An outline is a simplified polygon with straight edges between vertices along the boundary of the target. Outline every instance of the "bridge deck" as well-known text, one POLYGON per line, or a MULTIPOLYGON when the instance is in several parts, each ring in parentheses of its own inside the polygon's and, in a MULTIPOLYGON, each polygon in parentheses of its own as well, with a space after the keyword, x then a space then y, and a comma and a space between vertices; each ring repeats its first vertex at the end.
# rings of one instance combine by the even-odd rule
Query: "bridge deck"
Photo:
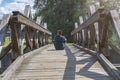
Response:
POLYGON ((41 52, 39 52, 33 56, 31 56, 25 60, 19 68, 15 73, 11 79, 12 80, 113 80, 104 70, 96 59, 90 55, 85 53, 85 52, 78 49, 72 46, 68 48, 67 46, 65 50, 62 50, 56 51, 52 45, 50 45, 52 46, 46 49, 41 52))

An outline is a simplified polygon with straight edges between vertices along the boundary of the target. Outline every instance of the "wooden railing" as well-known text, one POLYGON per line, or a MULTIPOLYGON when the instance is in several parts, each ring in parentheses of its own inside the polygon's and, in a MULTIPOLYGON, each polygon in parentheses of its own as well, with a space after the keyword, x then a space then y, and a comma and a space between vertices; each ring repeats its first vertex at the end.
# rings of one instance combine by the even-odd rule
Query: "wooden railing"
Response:
POLYGON ((116 10, 112 10, 109 12, 104 9, 98 9, 95 13, 94 11, 96 10, 90 10, 90 12, 91 16, 86 20, 85 19, 84 23, 82 17, 80 17, 80 23, 81 25, 77 28, 71 32, 72 37, 73 35, 74 43, 82 46, 96 51, 100 53, 102 53, 106 56, 109 56, 108 49, 109 46, 112 46, 110 47, 114 46, 112 42, 110 42, 110 40, 108 38, 108 29, 109 25, 112 25, 113 27, 113 31, 116 36, 119 48, 120 46, 120 19, 118 14, 116 10))
POLYGON ((71 33, 71 34, 73 37, 75 46, 76 46, 84 50, 89 53, 90 53, 95 56, 98 60, 99 61, 100 61, 103 66, 108 72, 109 74, 113 76, 115 80, 119 80, 120 78, 120 72, 117 68, 116 69, 114 65, 109 61, 110 59, 109 55, 110 56, 109 50, 111 47, 113 51, 114 50, 120 57, 120 20, 118 12, 115 10, 108 11, 104 9, 99 9, 96 11, 95 12, 95 8, 94 6, 90 6, 90 9, 89 18, 84 21, 82 17, 79 18, 80 22, 80 23, 79 27, 77 23, 75 23, 75 28, 71 33), (111 27, 112 25, 112 31, 115 35, 117 42, 118 46, 114 45, 112 41, 108 38, 108 32, 109 27, 111 27), (105 56, 107 57, 104 57, 105 56))
POLYGON ((76 29, 71 33, 73 35, 74 39, 74 41, 75 43, 91 49, 94 50, 96 49, 96 43, 97 45, 97 52, 98 50, 101 54, 102 50, 105 54, 106 55, 107 55, 105 51, 106 51, 107 47, 107 37, 108 21, 108 14, 106 10, 102 9, 98 9, 95 13, 84 22, 76 29))
MULTIPOLYGON (((1 55, 0 53, 0 59, 3 67, 3 65, 5 60, 3 60, 6 56, 6 55, 10 54, 11 56, 11 60, 10 58, 11 62, 9 63, 11 63, 19 56, 27 52, 31 51, 47 44, 48 44, 48 38, 51 34, 51 33, 48 29, 44 28, 34 21, 32 20, 30 7, 28 4, 25 8, 24 14, 23 14, 18 11, 13 11, 13 14, 11 15, 7 14, 3 15, 3 16, 0 26, 0 51, 1 55), (6 37, 9 37, 9 44, 8 42, 7 46, 3 46, 5 41, 6 37)), ((10 61, 5 61, 8 62, 10 61)), ((7 62, 6 64, 8 64, 7 62)))

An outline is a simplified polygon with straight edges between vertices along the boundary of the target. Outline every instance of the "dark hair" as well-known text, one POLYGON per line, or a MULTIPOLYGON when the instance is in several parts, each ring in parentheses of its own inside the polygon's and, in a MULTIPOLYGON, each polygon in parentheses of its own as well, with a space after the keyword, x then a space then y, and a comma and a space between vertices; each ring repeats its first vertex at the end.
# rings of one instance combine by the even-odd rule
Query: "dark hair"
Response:
POLYGON ((61 35, 62 34, 62 30, 58 30, 57 33, 61 35))

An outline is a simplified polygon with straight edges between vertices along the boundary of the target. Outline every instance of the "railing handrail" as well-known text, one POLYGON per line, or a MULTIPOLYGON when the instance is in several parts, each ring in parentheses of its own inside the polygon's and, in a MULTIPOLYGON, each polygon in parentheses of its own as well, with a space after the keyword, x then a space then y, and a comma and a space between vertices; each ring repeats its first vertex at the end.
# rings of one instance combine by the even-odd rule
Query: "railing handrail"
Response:
MULTIPOLYGON (((48 44, 48 40, 49 36, 53 35, 52 34, 48 29, 43 27, 39 24, 32 20, 31 10, 29 5, 26 5, 25 7, 24 14, 20 13, 22 12, 17 11, 13 11, 13 14, 11 15, 4 15, 1 23, 0 24, 0 31, 3 31, 0 34, 2 34, 2 38, 0 38, 0 53, 3 53, 1 54, 0 55, 0 60, 4 60, 8 53, 10 53, 11 56, 10 61, 12 61, 8 64, 10 64, 18 58, 16 57, 18 57, 28 52, 41 47, 48 44), (5 35, 9 29, 10 31, 10 36, 9 34, 10 40, 10 41, 8 45, 3 49, 3 44, 5 40, 5 35), (24 46, 24 50, 23 48, 24 46)), ((3 63, 2 61, 1 63, 3 63)), ((6 67, 8 67, 7 65, 6 67)))
POLYGON ((47 29, 46 29, 43 27, 42 27, 34 21, 24 15, 18 11, 13 11, 13 16, 11 18, 11 22, 14 22, 26 25, 31 27, 35 29, 40 31, 49 35, 51 35, 51 32, 47 29))
POLYGON ((71 32, 71 36, 72 35, 79 32, 81 30, 85 28, 90 26, 92 24, 96 22, 101 18, 105 16, 103 15, 107 14, 104 12, 108 12, 104 9, 98 9, 97 11, 86 20, 77 28, 71 32))

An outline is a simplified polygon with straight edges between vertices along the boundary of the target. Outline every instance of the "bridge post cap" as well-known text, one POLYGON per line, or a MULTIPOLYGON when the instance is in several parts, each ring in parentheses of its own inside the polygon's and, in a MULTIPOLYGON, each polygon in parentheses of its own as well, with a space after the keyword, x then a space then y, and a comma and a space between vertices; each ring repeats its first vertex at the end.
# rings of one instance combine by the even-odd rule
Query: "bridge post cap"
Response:
POLYGON ((15 16, 19 14, 21 12, 17 11, 13 11, 12 14, 13 12, 13 16, 15 16))

